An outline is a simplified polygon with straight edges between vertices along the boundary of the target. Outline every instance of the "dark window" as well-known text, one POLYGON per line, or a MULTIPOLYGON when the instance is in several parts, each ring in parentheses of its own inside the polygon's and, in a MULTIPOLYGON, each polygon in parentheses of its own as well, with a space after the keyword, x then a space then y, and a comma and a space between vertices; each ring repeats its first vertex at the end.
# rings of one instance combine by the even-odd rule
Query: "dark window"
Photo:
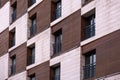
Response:
POLYGON ((29 7, 33 5, 35 2, 36 4, 36 0, 28 0, 28 5, 29 7))
POLYGON ((52 1, 52 5, 51 9, 52 7, 51 11, 52 21, 59 18, 60 16, 61 18, 61 0, 57 0, 59 1, 52 1))
POLYGON ((11 75, 15 74, 16 70, 16 56, 14 56, 12 57, 11 58, 12 63, 11 68, 11 75))
POLYGON ((83 40, 87 39, 93 36, 95 36, 95 15, 90 15, 92 16, 86 17, 84 18, 85 24, 83 30, 84 35, 84 39, 83 40))
POLYGON ((12 23, 16 20, 16 16, 17 6, 17 2, 16 2, 11 6, 12 8, 12 14, 11 15, 12 19, 12 23))
POLYGON ((1 7, 1 0, 0 1, 0 9, 1 7))
POLYGON ((30 20, 31 20, 30 32, 30 36, 34 36, 36 33, 36 15, 35 15, 33 16, 32 16, 30 20))
POLYGON ((15 44, 15 29, 14 29, 10 31, 9 34, 9 48, 13 47, 15 44))
POLYGON ((60 80, 60 66, 56 66, 58 67, 52 67, 51 70, 51 80, 60 80))
POLYGON ((35 63, 35 46, 30 46, 28 49, 28 62, 27 60, 28 65, 30 65, 34 63, 35 63))
POLYGON ((32 80, 36 80, 35 75, 36 74, 33 74, 29 76, 29 79, 32 80))
POLYGON ((94 0, 82 0, 82 5, 85 5, 94 0))
POLYGON ((93 50, 91 51, 87 53, 86 53, 85 57, 85 61, 84 72, 84 79, 86 79, 90 78, 95 77, 95 73, 96 65, 96 56, 95 52, 96 54, 95 50, 93 50))
POLYGON ((53 47, 54 45, 54 50, 53 48, 54 52, 53 50, 54 54, 61 52, 59 51, 61 51, 62 43, 62 29, 58 30, 58 31, 54 33, 54 39, 55 41, 53 47))

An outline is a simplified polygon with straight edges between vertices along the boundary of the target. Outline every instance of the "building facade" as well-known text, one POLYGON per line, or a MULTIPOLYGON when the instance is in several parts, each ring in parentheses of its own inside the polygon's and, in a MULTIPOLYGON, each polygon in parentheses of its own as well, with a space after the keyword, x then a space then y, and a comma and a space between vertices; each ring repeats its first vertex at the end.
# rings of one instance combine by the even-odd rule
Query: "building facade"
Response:
POLYGON ((0 0, 0 80, 120 80, 120 22, 120 0, 0 0))

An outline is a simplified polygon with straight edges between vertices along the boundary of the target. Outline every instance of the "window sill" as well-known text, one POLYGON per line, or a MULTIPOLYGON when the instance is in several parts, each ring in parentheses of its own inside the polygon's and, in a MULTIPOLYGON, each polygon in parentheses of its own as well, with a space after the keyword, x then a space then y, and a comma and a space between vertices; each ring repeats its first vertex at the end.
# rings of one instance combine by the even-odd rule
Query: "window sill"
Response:
POLYGON ((16 45, 15 45, 11 47, 10 47, 8 51, 10 52, 11 51, 15 49, 16 47, 16 45))
POLYGON ((31 10, 35 7, 44 0, 40 0, 38 1, 29 7, 27 11, 29 12, 31 10))
POLYGON ((50 23, 50 26, 53 26, 63 20, 63 17, 62 16, 60 17, 57 19, 56 19, 50 23))
POLYGON ((89 38, 84 40, 79 44, 82 46, 83 46, 97 39, 97 37, 95 36, 93 36, 89 38))
POLYGON ((89 0, 84 3, 82 3, 82 7, 83 7, 93 1, 95 0, 89 0))

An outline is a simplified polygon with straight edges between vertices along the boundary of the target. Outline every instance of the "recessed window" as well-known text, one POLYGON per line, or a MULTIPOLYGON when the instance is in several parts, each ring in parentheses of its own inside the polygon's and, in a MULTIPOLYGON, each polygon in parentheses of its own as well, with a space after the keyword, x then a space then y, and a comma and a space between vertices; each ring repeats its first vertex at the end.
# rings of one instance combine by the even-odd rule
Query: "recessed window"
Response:
POLYGON ((54 66, 52 67, 51 68, 51 80, 60 80, 60 66, 54 66))
POLYGON ((9 48, 13 47, 15 44, 15 40, 16 42, 15 37, 15 32, 16 34, 15 29, 16 28, 12 29, 9 33, 9 48))
POLYGON ((33 5, 35 2, 36 4, 36 0, 28 0, 28 5, 29 7, 33 5))
POLYGON ((16 72, 16 56, 12 56, 14 57, 11 57, 11 75, 15 74, 16 72))
POLYGON ((17 2, 16 2, 11 6, 12 12, 11 16, 12 20, 12 24, 16 19, 17 14, 16 16, 17 10, 17 2))
POLYGON ((34 15, 30 18, 30 23, 31 21, 30 25, 31 24, 29 28, 30 32, 30 37, 34 36, 36 33, 36 27, 37 23, 36 18, 36 14, 34 15))
POLYGON ((35 63, 35 45, 31 45, 33 46, 29 46, 27 49, 27 53, 28 53, 27 57, 28 61, 27 59, 27 64, 30 65, 35 63))
POLYGON ((61 0, 52 0, 51 5, 51 20, 54 21, 54 20, 59 18, 60 16, 61 18, 61 6, 62 8, 61 4, 61 0))
POLYGON ((0 9, 1 7, 1 0, 0 1, 0 9))
POLYGON ((55 54, 60 52, 62 48, 62 29, 59 30, 54 33, 54 39, 53 50, 54 55, 55 54))
POLYGON ((96 51, 94 50, 91 51, 85 54, 85 60, 84 73, 84 79, 86 79, 90 78, 95 77, 96 65, 96 51))
POLYGON ((29 80, 36 80, 35 74, 33 74, 29 76, 29 80))
POLYGON ((94 36, 95 36, 95 14, 93 14, 89 15, 89 11, 87 17, 86 15, 82 17, 82 25, 83 23, 82 28, 82 40, 85 40, 94 36))

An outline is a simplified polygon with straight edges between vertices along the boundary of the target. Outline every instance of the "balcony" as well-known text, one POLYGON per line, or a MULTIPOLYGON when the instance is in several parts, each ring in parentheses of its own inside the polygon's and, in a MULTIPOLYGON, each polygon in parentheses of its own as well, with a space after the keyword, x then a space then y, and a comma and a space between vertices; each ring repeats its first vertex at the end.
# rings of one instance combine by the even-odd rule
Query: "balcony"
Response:
POLYGON ((12 13, 12 21, 13 23, 16 19, 16 11, 12 13))
POLYGON ((61 1, 62 0, 58 0, 56 3, 56 1, 52 1, 51 4, 52 8, 51 6, 51 21, 53 21, 61 17, 61 13, 62 11, 61 6, 62 8, 61 1))
POLYGON ((55 54, 60 52, 61 50, 62 45, 61 41, 58 43, 53 44, 53 53, 55 54))
POLYGON ((14 75, 16 71, 16 67, 17 66, 13 65, 11 67, 11 75, 14 75))
POLYGON ((57 76, 54 76, 52 80, 60 80, 60 75, 55 75, 57 76))
POLYGON ((32 25, 30 28, 30 35, 31 37, 35 35, 36 33, 36 25, 32 25))
POLYGON ((84 30, 84 40, 90 38, 90 37, 95 36, 95 23, 90 25, 85 27, 84 30))
POLYGON ((89 78, 95 77, 96 64, 97 63, 92 63, 94 64, 89 64, 84 66, 83 68, 84 72, 83 70, 84 74, 84 78, 83 79, 85 80, 89 78))
POLYGON ((15 44, 15 39, 14 39, 10 41, 10 48, 14 46, 15 44))

